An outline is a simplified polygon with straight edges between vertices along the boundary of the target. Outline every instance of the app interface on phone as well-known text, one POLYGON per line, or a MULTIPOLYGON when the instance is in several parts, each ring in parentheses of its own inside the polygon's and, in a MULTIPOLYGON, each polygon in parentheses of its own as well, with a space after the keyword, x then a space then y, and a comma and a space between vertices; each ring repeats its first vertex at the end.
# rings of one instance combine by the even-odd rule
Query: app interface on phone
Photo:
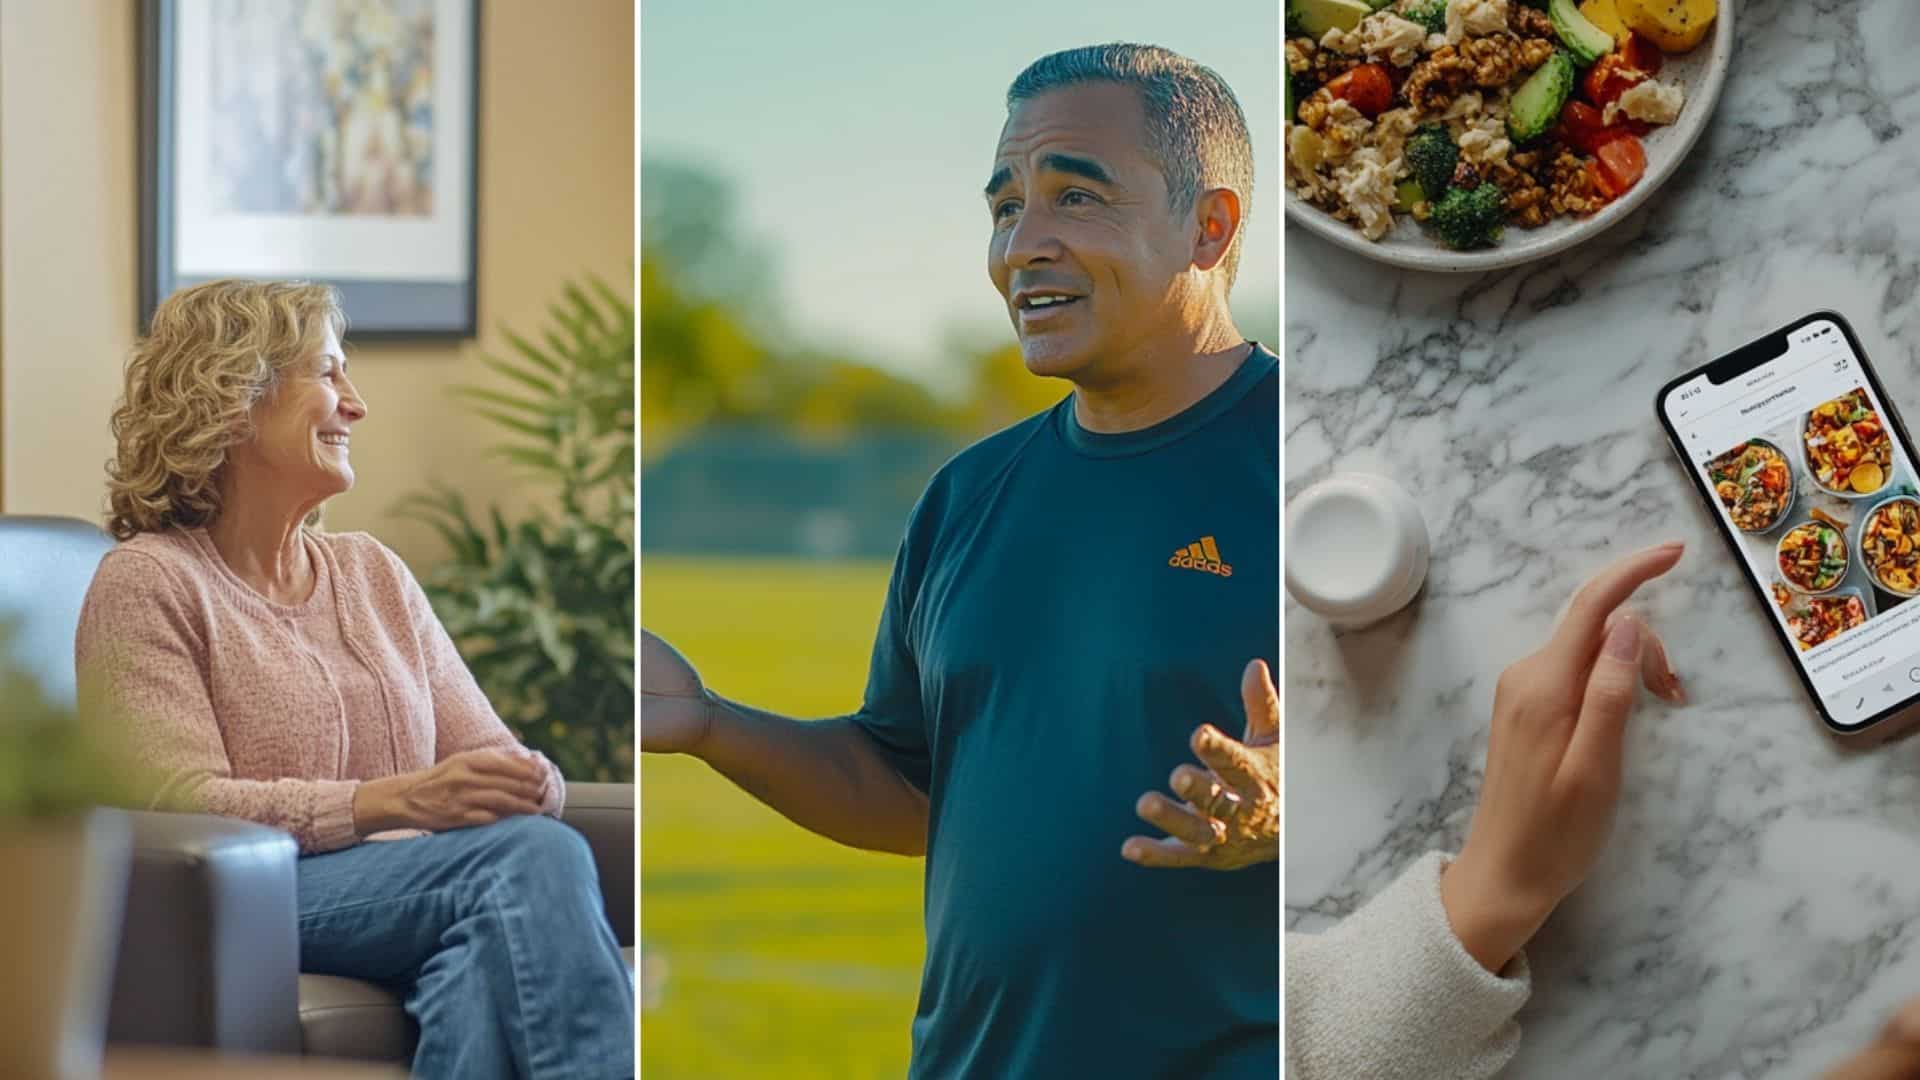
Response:
POLYGON ((1851 726, 1920 693, 1920 603, 1909 603, 1920 591, 1920 483, 1909 448, 1901 443, 1845 332, 1824 318, 1790 331, 1784 354, 1715 386, 1704 373, 1669 392, 1663 408, 1693 467, 1701 471, 1720 511, 1720 519, 1766 591, 1767 606, 1796 646, 1797 658, 1835 723, 1851 726))

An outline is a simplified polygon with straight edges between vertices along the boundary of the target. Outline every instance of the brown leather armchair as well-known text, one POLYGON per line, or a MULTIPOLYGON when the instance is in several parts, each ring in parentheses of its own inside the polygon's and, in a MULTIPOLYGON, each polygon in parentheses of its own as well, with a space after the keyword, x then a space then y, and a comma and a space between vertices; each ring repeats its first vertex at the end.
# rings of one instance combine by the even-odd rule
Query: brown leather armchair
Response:
MULTIPOLYGON (((259 1053, 304 1054, 405 1063, 411 1056, 417 1032, 394 993, 368 982, 299 973, 294 840, 267 826, 217 816, 123 810, 132 822, 135 849, 109 1018, 109 1042, 193 1046, 259 1053)), ((0 515, 0 620, 16 624, 10 658, 37 675, 55 701, 74 702, 72 651, 79 609, 98 562, 114 542, 92 524, 72 519, 0 515)), ((594 855, 610 924, 633 962, 634 805, 631 785, 571 782, 563 821, 582 831, 594 855)))

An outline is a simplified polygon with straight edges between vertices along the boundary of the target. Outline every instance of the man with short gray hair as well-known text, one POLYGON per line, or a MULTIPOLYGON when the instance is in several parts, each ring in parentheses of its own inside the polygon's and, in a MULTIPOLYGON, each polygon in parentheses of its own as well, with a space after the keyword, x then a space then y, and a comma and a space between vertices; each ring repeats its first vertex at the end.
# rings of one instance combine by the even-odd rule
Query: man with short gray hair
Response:
POLYGON ((706 688, 685 658, 651 633, 642 642, 642 749, 694 754, 800 825, 853 846, 927 856, 925 916, 929 944, 914 1032, 911 1077, 1275 1077, 1279 1063, 1278 704, 1270 673, 1278 654, 1278 358, 1236 331, 1227 302, 1253 188, 1251 142, 1235 96, 1215 72, 1161 48, 1113 43, 1043 57, 1016 78, 985 190, 990 225, 987 272, 1005 302, 1028 370, 1075 385, 1061 404, 971 446, 939 470, 911 515, 883 606, 863 706, 843 718, 804 723, 731 701, 706 688), (1138 815, 1165 836, 1135 835, 1138 815))

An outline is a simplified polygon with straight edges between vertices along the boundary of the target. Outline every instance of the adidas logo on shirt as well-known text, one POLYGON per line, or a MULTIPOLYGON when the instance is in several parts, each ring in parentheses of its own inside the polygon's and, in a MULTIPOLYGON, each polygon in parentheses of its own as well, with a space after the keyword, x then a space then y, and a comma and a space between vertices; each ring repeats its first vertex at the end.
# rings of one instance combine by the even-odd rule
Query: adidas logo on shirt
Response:
POLYGON ((1224 562, 1216 545, 1215 536, 1207 535, 1196 541, 1174 551, 1167 565, 1212 573, 1224 577, 1232 577, 1232 567, 1224 562))

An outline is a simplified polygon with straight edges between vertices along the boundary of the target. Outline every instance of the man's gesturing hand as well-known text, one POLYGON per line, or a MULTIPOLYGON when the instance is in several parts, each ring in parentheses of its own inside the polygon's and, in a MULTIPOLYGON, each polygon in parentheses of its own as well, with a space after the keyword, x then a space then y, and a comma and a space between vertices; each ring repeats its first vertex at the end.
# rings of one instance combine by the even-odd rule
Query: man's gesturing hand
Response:
POLYGON ((1278 859, 1280 819, 1279 704, 1276 690, 1265 662, 1255 659, 1243 671, 1242 691, 1247 723, 1243 739, 1237 742, 1207 723, 1196 729, 1189 742, 1194 752, 1210 769, 1183 763, 1172 772, 1169 786, 1186 801, 1180 804, 1157 792, 1148 792, 1139 798, 1135 811, 1144 820, 1170 834, 1165 839, 1131 836, 1123 843, 1122 857, 1147 867, 1197 867, 1227 871, 1278 859))
POLYGON ((693 753, 705 737, 710 726, 712 703, 697 672, 684 656, 657 635, 643 629, 641 633, 641 709, 640 740, 642 752, 693 753))
POLYGON ((1439 891, 1452 928, 1469 953, 1491 971, 1500 972, 1560 902, 1584 880, 1608 839, 1621 787, 1625 732, 1640 682, 1670 700, 1680 700, 1679 683, 1667 669, 1662 643, 1640 619, 1616 611, 1640 585, 1669 571, 1681 557, 1683 546, 1674 542, 1626 556, 1600 572, 1579 590, 1548 643, 1504 671, 1496 688, 1486 766, 1478 804, 1460 855, 1443 872, 1439 891))

